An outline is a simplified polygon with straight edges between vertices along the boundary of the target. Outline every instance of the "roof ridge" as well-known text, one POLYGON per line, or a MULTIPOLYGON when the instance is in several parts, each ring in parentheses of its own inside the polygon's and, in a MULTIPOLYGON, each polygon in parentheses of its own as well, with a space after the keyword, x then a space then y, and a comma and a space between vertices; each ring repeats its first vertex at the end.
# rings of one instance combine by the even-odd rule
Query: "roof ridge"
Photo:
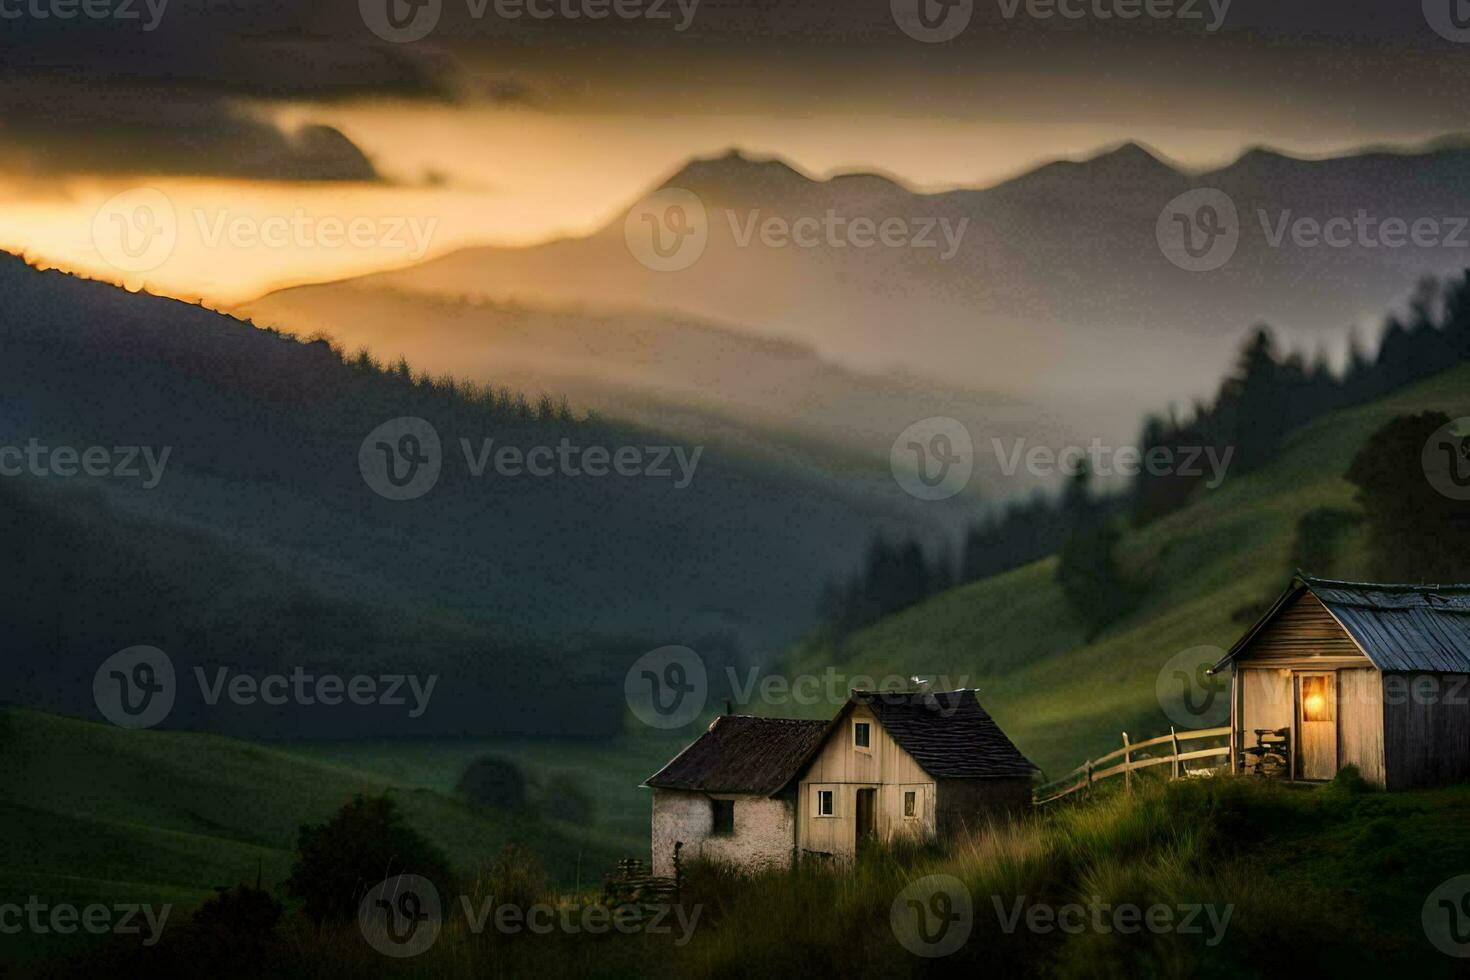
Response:
POLYGON ((1446 590, 1470 590, 1470 583, 1445 583, 1423 584, 1362 582, 1321 578, 1302 574, 1298 575, 1310 587, 1344 588, 1388 592, 1419 592, 1428 593, 1446 590))
POLYGON ((814 719, 738 714, 723 714, 716 716, 716 721, 723 719, 737 719, 752 720, 764 722, 772 722, 806 724, 827 724, 827 719, 814 719))

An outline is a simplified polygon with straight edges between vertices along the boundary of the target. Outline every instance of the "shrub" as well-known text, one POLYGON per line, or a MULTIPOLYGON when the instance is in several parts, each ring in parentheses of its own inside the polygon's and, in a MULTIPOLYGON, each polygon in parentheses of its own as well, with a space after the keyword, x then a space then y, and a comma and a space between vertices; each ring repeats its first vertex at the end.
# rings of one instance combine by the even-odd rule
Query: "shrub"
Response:
POLYGON ((516 812, 524 812, 528 807, 528 780, 520 768, 510 761, 495 757, 484 757, 472 763, 461 776, 456 788, 458 793, 468 802, 474 805, 516 812))
POLYGON ((393 801, 386 796, 373 797, 357 796, 329 821, 319 825, 303 825, 299 830, 298 855, 286 884, 288 894, 304 900, 304 913, 318 924, 328 920, 345 921, 354 918, 363 895, 380 882, 397 874, 416 874, 443 886, 451 880, 445 855, 400 820, 393 801))
POLYGON ((222 888, 195 913, 192 920, 192 939, 197 951, 208 957, 212 962, 223 960, 242 964, 259 958, 276 941, 275 931, 282 915, 282 905, 268 892, 260 888, 242 884, 228 889, 222 888))

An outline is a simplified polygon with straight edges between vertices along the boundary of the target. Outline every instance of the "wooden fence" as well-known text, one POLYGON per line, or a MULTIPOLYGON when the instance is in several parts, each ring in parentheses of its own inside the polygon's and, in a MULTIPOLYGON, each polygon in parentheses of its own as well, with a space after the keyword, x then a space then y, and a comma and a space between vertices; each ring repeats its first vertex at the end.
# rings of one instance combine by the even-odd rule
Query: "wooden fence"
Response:
POLYGON ((1126 786, 1131 787, 1134 773, 1160 765, 1171 765, 1170 778, 1177 779, 1191 771, 1187 763, 1197 760, 1217 758, 1227 765, 1231 752, 1229 726, 1180 732, 1171 727, 1169 734, 1140 742, 1131 742, 1127 732, 1122 733, 1123 747, 1100 758, 1088 761, 1063 777, 1038 787, 1033 798, 1034 805, 1041 806, 1090 788, 1103 780, 1122 775, 1126 786), (1184 751, 1181 744, 1205 739, 1224 739, 1227 744, 1184 751), (1168 749, 1167 754, 1156 754, 1164 746, 1168 749))

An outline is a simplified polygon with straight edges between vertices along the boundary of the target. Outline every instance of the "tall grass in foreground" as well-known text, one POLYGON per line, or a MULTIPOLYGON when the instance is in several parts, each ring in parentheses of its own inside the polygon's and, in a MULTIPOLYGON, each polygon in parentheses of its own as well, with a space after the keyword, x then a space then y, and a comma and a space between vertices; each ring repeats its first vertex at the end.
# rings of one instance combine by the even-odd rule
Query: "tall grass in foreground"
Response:
MULTIPOLYGON (((1345 977, 1396 972, 1415 977, 1451 976, 1460 964, 1429 947, 1419 926, 1420 905, 1436 883, 1470 869, 1470 787, 1418 794, 1367 793, 1349 774, 1332 786, 1307 791, 1230 777, 1148 786, 1005 823, 989 825, 946 845, 906 845, 868 850, 851 867, 805 862, 794 870, 745 875, 717 865, 694 863, 689 868, 681 904, 700 915, 691 935, 674 925, 668 934, 478 932, 467 927, 458 900, 447 897, 445 929, 429 952, 408 960, 391 960, 366 947, 352 922, 317 930, 289 914, 270 950, 241 973, 324 977, 399 974, 432 977, 625 977, 908 976, 961 973, 971 976, 1148 977, 1345 977), (974 912, 967 943, 942 960, 921 958, 900 945, 891 923, 896 899, 907 885, 928 875, 953 876, 968 894, 974 912), (1139 911, 1120 917, 1125 904, 1139 911)), ((581 909, 596 897, 538 893, 535 875, 506 865, 463 885, 472 900, 536 900, 581 909)), ((212 962, 214 973, 228 973, 231 964, 212 962)))

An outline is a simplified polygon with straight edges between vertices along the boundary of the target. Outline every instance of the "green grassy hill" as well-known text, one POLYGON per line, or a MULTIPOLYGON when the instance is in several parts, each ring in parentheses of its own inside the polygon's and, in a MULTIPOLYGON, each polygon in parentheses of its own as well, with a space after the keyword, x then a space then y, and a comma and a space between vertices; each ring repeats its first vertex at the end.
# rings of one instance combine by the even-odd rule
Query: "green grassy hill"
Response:
POLYGON ((0 902, 37 893, 50 902, 171 902, 188 908, 211 894, 214 887, 254 880, 258 871, 269 888, 280 884, 289 874, 300 824, 323 821, 355 795, 388 793, 399 805, 408 824, 447 852, 458 871, 470 873, 492 860, 509 841, 522 841, 535 848, 557 880, 571 881, 576 874, 599 876, 623 854, 610 834, 473 809, 410 778, 398 778, 209 734, 125 730, 21 709, 0 711, 0 902))
MULTIPOLYGON (((1175 653, 1200 645, 1229 646, 1243 633, 1263 602, 1285 588, 1296 560, 1294 552, 1299 519, 1318 508, 1354 509, 1353 489, 1342 477, 1356 451, 1373 431, 1396 415, 1438 409, 1454 417, 1470 415, 1470 366, 1462 366, 1377 402, 1324 417, 1294 433, 1275 462, 1258 472, 1229 478, 1217 491, 1200 490, 1189 506, 1144 529, 1127 533, 1119 555, 1125 567, 1150 583, 1144 603, 1090 643, 1055 581, 1055 558, 950 591, 847 637, 840 650, 818 640, 798 647, 786 658, 785 673, 823 672, 831 665, 850 676, 939 675, 958 686, 978 687, 982 701, 1020 748, 1051 776, 1060 775, 1085 760, 1119 747, 1123 729, 1137 739, 1167 733, 1170 723, 1158 704, 1154 686, 1161 667, 1175 653)), ((1315 574, 1347 578, 1367 576, 1360 533, 1352 531, 1336 544, 1330 566, 1305 569, 1315 574)))

